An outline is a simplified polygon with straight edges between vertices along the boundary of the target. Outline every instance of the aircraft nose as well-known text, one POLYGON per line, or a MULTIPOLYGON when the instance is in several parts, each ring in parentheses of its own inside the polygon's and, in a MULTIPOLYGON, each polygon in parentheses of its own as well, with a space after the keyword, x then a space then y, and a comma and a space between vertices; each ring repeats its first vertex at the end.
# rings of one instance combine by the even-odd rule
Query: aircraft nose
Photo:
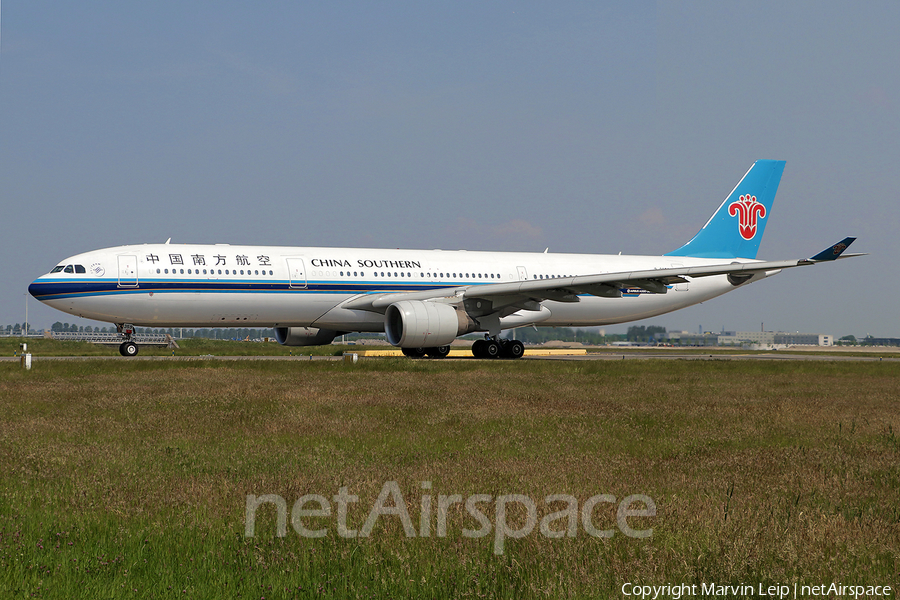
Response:
POLYGON ((37 299, 40 299, 40 287, 39 285, 40 279, 33 281, 28 287, 28 293, 37 299))

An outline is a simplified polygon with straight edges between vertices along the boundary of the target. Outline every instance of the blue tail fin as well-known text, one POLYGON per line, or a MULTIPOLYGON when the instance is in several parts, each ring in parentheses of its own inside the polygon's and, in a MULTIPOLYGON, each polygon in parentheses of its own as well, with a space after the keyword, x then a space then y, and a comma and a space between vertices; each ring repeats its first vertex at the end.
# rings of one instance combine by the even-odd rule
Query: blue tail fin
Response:
POLYGON ((705 225, 687 244, 665 255, 670 256, 683 256, 709 258, 756 258, 759 246, 774 200, 786 161, 757 160, 705 225))

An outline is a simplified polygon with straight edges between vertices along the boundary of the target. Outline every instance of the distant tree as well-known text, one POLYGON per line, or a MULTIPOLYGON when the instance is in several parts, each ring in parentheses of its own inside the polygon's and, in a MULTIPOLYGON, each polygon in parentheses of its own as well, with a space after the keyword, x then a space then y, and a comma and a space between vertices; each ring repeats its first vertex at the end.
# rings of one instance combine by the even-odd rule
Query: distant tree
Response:
MULTIPOLYGON (((577 330, 561 327, 523 327, 510 331, 504 332, 503 337, 509 339, 514 338, 527 344, 539 344, 551 341, 575 341, 586 344, 595 345, 605 344, 611 339, 618 336, 602 336, 597 331, 585 330, 577 330)), ((270 329, 256 332, 255 337, 274 337, 274 331, 270 329)), ((476 339, 483 336, 474 334, 471 339, 476 339)))
POLYGON ((652 340, 657 333, 662 334, 666 333, 666 328, 661 326, 630 326, 627 331, 627 340, 635 342, 648 342, 652 340))

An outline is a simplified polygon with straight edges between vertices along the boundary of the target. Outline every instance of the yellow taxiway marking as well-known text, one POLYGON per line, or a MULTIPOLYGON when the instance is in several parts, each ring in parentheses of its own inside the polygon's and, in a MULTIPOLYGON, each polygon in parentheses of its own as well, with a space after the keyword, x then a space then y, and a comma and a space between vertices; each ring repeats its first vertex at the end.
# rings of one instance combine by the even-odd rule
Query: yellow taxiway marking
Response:
MULTIPOLYGON (((548 356, 555 355, 559 356, 578 355, 583 355, 587 354, 586 349, 569 349, 557 348, 555 349, 525 349, 525 356, 548 356)), ((395 356, 403 356, 401 350, 397 349, 382 349, 378 350, 350 350, 346 353, 355 353, 360 356, 373 357, 380 356, 384 357, 395 356)), ((451 349, 448 356, 453 357, 472 357, 471 349, 451 349)))

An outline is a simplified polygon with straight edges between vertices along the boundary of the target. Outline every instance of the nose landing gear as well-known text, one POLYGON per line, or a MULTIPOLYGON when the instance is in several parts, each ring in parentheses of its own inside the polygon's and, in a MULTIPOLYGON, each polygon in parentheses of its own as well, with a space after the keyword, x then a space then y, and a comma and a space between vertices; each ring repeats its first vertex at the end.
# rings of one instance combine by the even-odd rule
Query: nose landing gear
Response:
POLYGON ((119 347, 120 354, 125 357, 132 357, 138 355, 139 348, 137 344, 131 339, 135 332, 133 324, 126 323, 124 324, 117 324, 117 331, 123 336, 124 340, 119 347))
POLYGON ((138 354, 139 348, 133 341, 127 341, 122 343, 119 347, 119 351, 122 356, 128 357, 132 357, 138 354))

